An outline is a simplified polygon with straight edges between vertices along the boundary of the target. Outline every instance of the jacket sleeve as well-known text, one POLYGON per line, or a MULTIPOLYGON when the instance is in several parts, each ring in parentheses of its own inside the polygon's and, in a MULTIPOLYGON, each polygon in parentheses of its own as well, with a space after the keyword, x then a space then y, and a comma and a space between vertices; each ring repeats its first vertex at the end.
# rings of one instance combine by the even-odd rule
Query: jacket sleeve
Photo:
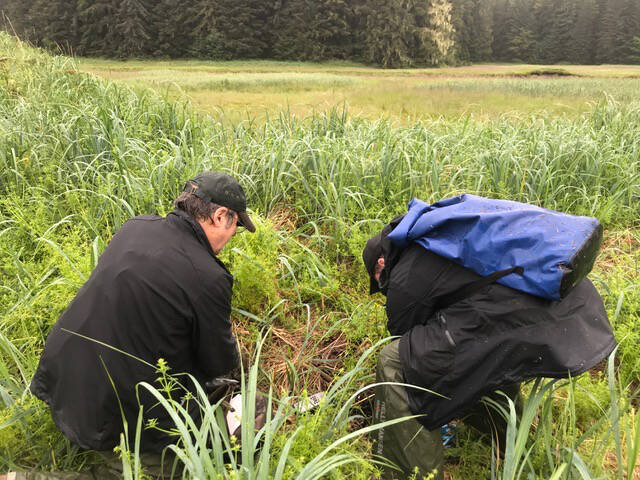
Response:
POLYGON ((405 294, 405 292, 390 289, 388 294, 387 309, 387 313, 388 321, 387 326, 391 335, 402 335, 415 326, 425 324, 427 320, 434 312, 433 307, 433 303, 430 298, 426 298, 417 300, 405 294))
POLYGON ((193 327, 193 343, 195 347, 196 366, 200 374, 209 379, 224 375, 233 369, 238 364, 238 356, 235 338, 232 333, 230 316, 231 308, 232 282, 230 278, 220 277, 218 280, 204 288, 195 303, 195 310, 196 316, 193 327))
POLYGON ((437 302, 441 297, 456 291, 465 285, 482 278, 471 271, 451 261, 438 256, 416 244, 408 248, 390 274, 389 287, 387 293, 387 305, 388 327, 391 334, 396 335, 402 335, 417 325, 424 325, 434 315, 437 302))
POLYGON ((402 335, 415 326, 425 324, 434 313, 435 299, 435 293, 442 268, 440 264, 434 260, 433 256, 418 245, 413 245, 404 252, 390 274, 386 308, 389 332, 393 335, 402 335))

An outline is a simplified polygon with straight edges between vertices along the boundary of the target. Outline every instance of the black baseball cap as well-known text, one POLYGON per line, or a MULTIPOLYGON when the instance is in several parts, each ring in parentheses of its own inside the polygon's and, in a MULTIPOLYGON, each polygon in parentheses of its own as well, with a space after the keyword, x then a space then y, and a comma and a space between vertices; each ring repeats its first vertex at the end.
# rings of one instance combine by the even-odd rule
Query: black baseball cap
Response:
POLYGON ((238 213, 238 225, 244 227, 250 232, 255 232, 255 227, 246 211, 246 199, 244 191, 241 185, 232 177, 226 173, 218 172, 203 172, 194 178, 186 182, 183 192, 192 193, 202 200, 226 207, 233 210, 238 213))
POLYGON ((383 232, 382 232, 368 240, 363 251, 363 260, 368 273, 370 277, 370 295, 380 291, 381 291, 378 281, 375 278, 375 269, 378 259, 383 256, 382 239, 383 232))

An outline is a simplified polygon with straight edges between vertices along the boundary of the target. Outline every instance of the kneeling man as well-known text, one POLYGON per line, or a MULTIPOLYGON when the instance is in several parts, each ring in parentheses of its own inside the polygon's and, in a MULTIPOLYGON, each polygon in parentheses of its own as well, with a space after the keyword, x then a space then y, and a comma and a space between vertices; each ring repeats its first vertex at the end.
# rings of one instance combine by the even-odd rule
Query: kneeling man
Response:
POLYGON ((377 235, 369 240, 363 252, 363 259, 370 278, 370 293, 382 292, 386 297, 386 310, 390 335, 401 336, 383 348, 378 359, 376 382, 404 383, 428 389, 436 393, 397 385, 383 385, 376 389, 375 421, 379 422, 412 415, 423 415, 416 420, 407 420, 379 430, 375 453, 393 462, 400 470, 385 469, 385 478, 406 478, 417 469, 424 477, 436 469, 436 478, 443 479, 443 450, 440 427, 456 417, 491 435, 500 447, 504 442, 506 422, 498 413, 479 402, 484 395, 506 403, 503 393, 519 404, 519 381, 535 377, 564 377, 581 373, 606 357, 616 345, 601 298, 590 281, 584 278, 562 301, 552 301, 518 291, 483 278, 472 271, 429 251, 416 242, 409 242, 405 248, 399 248, 387 237, 402 219, 398 216, 377 235))

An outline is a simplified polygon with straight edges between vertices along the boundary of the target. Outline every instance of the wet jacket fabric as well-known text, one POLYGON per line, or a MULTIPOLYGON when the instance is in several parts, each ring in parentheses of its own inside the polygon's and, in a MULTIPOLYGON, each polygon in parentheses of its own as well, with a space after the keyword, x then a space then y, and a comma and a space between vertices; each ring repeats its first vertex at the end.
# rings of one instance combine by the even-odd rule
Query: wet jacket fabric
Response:
MULTIPOLYGON (((213 252, 202 228, 187 213, 177 210, 164 217, 142 216, 131 219, 117 232, 100 258, 97 266, 50 332, 39 364, 31 384, 31 391, 50 406, 54 422, 71 441, 83 448, 99 450, 111 449, 119 443, 123 425, 120 403, 133 440, 139 409, 135 386, 140 382, 147 382, 157 387, 155 366, 162 357, 174 373, 189 373, 201 382, 225 374, 235 366, 237 361, 236 345, 231 330, 230 318, 233 277, 213 252)), ((172 427, 169 416, 162 407, 157 406, 145 389, 139 387, 140 400, 145 409, 145 419, 156 419, 160 427, 172 427)), ((158 451, 172 440, 158 429, 145 429, 141 448, 145 451, 158 451)), ((181 375, 181 381, 187 389, 193 389, 193 384, 181 375)), ((196 415, 192 400, 188 407, 196 415)))
POLYGON ((589 279, 582 280, 562 301, 553 301, 523 293, 495 283, 478 291, 471 296, 440 311, 434 309, 439 298, 481 278, 473 272, 451 261, 438 256, 415 243, 400 251, 388 240, 384 244, 386 262, 381 279, 383 293, 387 296, 386 308, 390 334, 401 336, 399 349, 405 379, 407 383, 431 389, 449 398, 445 399, 414 389, 407 389, 411 411, 415 414, 427 414, 419 420, 429 429, 434 429, 467 412, 481 396, 500 388, 534 377, 566 377, 580 374, 606 358, 616 344, 601 298, 589 279))

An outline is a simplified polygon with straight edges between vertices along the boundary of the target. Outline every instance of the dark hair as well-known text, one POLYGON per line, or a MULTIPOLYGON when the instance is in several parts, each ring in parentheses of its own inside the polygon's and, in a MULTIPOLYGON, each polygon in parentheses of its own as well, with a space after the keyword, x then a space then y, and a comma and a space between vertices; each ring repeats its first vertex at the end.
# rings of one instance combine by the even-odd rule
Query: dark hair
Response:
MULTIPOLYGON (((182 192, 176 199, 174 203, 174 207, 187 213, 196 221, 204 221, 210 218, 215 212, 221 206, 201 199, 194 194, 189 192, 182 192)), ((233 210, 227 207, 228 209, 227 217, 228 219, 227 226, 230 227, 234 217, 238 214, 233 210)))

